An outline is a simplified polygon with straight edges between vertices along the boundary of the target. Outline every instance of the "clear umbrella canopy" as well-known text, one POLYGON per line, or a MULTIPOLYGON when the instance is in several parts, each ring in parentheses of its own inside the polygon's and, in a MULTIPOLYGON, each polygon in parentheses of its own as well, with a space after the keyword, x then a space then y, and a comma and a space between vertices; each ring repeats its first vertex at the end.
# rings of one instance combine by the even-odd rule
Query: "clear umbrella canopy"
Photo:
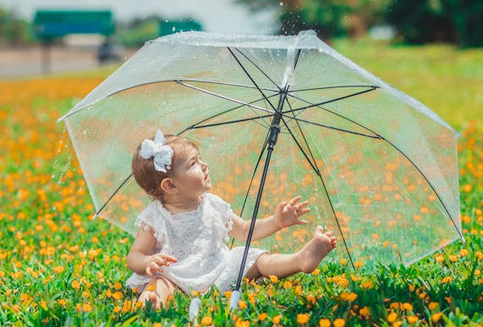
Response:
POLYGON ((330 256, 337 261, 344 258, 353 263, 359 261, 369 266, 376 262, 410 264, 461 237, 457 155, 457 134, 441 119, 424 105, 390 86, 350 61, 322 42, 310 31, 292 37, 273 36, 231 36, 192 32, 173 35, 149 42, 62 118, 66 124, 97 211, 103 217, 131 233, 135 233, 134 221, 149 200, 131 177, 131 159, 137 145, 160 129, 165 134, 180 134, 196 143, 204 160, 209 164, 214 192, 232 204, 234 211, 246 220, 252 218, 267 153, 267 140, 274 116, 278 111, 280 119, 280 133, 271 157, 258 217, 272 215, 278 202, 300 195, 310 203, 309 224, 280 231, 273 236, 255 244, 274 252, 288 252, 300 248, 310 237, 316 225, 328 226, 339 238, 339 250, 330 256))

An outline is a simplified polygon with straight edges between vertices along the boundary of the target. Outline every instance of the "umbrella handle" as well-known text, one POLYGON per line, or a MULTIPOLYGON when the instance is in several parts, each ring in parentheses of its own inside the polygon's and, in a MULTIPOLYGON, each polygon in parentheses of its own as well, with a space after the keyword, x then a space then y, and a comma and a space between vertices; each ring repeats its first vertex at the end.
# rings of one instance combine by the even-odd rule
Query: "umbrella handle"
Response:
POLYGON ((238 305, 241 295, 241 293, 237 290, 233 290, 235 291, 232 291, 230 299, 230 309, 233 310, 238 309, 238 305))
POLYGON ((200 299, 197 297, 191 300, 189 307, 189 320, 194 322, 195 326, 197 323, 197 321, 196 320, 198 316, 200 307, 202 303, 200 299))

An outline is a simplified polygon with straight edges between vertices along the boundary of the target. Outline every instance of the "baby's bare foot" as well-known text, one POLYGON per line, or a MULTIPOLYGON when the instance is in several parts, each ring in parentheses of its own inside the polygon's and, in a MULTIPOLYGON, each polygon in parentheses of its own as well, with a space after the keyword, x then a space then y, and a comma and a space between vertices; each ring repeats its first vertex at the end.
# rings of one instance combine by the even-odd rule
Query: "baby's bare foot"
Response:
POLYGON ((322 226, 317 226, 312 239, 299 251, 300 265, 300 270, 306 273, 310 273, 315 270, 323 258, 327 256, 327 254, 337 246, 336 238, 329 232, 324 233, 322 226))

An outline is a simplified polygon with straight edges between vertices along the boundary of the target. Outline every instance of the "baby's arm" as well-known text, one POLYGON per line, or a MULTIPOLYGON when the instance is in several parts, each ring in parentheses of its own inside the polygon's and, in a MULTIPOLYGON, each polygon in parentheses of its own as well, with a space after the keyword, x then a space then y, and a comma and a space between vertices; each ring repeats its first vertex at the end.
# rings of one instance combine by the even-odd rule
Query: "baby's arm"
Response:
POLYGON ((150 228, 145 229, 144 223, 139 229, 134 242, 127 257, 127 264, 129 269, 136 273, 151 276, 155 273, 163 271, 162 266, 169 266, 170 262, 178 262, 175 258, 161 253, 152 255, 151 252, 156 243, 153 230, 150 228))
MULTIPOLYGON (((309 202, 305 201, 298 203, 302 197, 298 196, 289 201, 279 203, 276 209, 275 214, 267 218, 261 219, 257 219, 255 225, 252 240, 262 239, 271 235, 285 227, 289 227, 296 224, 305 224, 308 222, 298 218, 304 214, 308 213, 311 209, 305 208, 309 202)), ((232 229, 229 233, 229 236, 241 241, 246 241, 251 221, 246 221, 235 215, 231 218, 233 222, 232 229)))
MULTIPOLYGON (((280 229, 275 225, 273 216, 262 219, 257 219, 255 223, 255 227, 253 233, 252 240, 256 240, 264 238, 273 234, 280 229)), ((229 232, 229 236, 234 238, 240 241, 247 241, 248 232, 250 227, 250 221, 246 221, 234 214, 232 218, 233 223, 231 231, 229 232)))

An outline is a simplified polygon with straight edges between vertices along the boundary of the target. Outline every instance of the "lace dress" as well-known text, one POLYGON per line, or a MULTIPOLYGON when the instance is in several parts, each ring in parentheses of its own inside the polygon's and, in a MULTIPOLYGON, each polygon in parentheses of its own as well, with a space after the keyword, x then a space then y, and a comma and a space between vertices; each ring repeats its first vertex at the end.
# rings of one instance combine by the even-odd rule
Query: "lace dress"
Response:
MULTIPOLYGON (((167 278, 188 294, 192 291, 207 291, 213 284, 221 291, 228 291, 237 277, 243 255, 244 247, 236 247, 230 250, 226 244, 229 240, 228 233, 232 227, 232 211, 229 204, 216 195, 207 193, 203 195, 200 206, 193 211, 184 213, 172 214, 158 201, 151 202, 136 220, 136 226, 140 227, 143 223, 153 229, 156 242, 152 254, 161 252, 176 258, 178 263, 173 263, 169 266, 163 266, 163 272, 158 274, 167 278)), ((142 292, 145 286, 153 277, 134 273, 126 282, 127 286, 142 292)), ((249 254, 244 271, 244 275, 264 251, 256 248, 250 248, 249 254)))

